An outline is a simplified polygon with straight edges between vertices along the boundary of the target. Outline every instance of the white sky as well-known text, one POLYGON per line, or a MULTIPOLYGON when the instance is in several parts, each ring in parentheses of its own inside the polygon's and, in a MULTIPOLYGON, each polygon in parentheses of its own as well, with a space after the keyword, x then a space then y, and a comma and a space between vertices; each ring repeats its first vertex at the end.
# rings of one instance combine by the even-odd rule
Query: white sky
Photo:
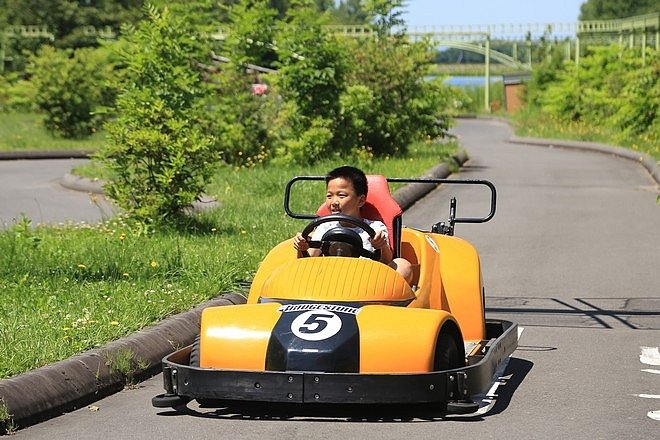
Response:
POLYGON ((407 11, 403 16, 409 27, 415 26, 464 25, 491 24, 568 23, 577 22, 581 4, 587 0, 408 0, 407 11))

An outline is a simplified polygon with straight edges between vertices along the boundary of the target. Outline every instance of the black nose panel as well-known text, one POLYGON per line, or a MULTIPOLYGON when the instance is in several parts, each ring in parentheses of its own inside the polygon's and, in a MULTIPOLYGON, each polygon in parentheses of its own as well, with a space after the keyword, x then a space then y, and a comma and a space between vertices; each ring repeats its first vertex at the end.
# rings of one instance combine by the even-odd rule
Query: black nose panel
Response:
POLYGON ((290 304, 280 307, 283 312, 274 328, 269 341, 265 369, 272 371, 303 371, 349 373, 359 372, 359 332, 355 314, 360 310, 354 307, 329 304, 307 304, 290 304))

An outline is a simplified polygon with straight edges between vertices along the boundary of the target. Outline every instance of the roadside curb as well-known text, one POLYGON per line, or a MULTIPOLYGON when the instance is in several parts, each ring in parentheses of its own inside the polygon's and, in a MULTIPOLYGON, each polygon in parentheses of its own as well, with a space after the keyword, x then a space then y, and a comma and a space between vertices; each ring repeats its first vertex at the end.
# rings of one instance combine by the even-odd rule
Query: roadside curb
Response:
POLYGON ((0 435, 11 427, 25 427, 79 408, 120 390, 133 379, 145 379, 160 372, 162 358, 176 349, 191 344, 199 329, 201 312, 206 307, 231 305, 245 303, 245 297, 238 293, 229 293, 204 303, 189 311, 167 318, 160 322, 121 339, 61 361, 6 379, 0 380, 0 403, 5 405, 10 416, 10 420, 0 420, 0 435), (131 356, 131 366, 135 369, 129 378, 125 373, 113 369, 113 362, 131 356))
POLYGON ((95 152, 91 150, 71 150, 33 151, 27 150, 29 151, 10 151, 0 152, 0 160, 26 160, 49 159, 89 159, 95 152))
POLYGON ((518 144, 523 144, 541 146, 552 148, 562 148, 577 149, 611 155, 633 161, 639 163, 646 169, 657 184, 660 184, 660 162, 655 161, 650 155, 644 153, 638 152, 622 147, 611 145, 590 142, 561 140, 540 138, 519 137, 514 135, 509 138, 508 142, 518 144))
POLYGON ((66 188, 74 190, 79 191, 96 194, 104 194, 104 188, 103 190, 104 181, 97 179, 91 179, 66 173, 60 181, 60 185, 66 188))
MULTIPOLYGON (((405 210, 418 200, 438 186, 435 184, 431 183, 427 184, 407 185, 394 192, 392 196, 398 203, 402 210, 405 210)), ((431 178, 440 179, 448 177, 452 172, 450 164, 445 163, 441 163, 419 178, 431 178)), ((468 156, 465 150, 460 150, 451 158, 458 167, 462 165, 468 160, 468 156)))

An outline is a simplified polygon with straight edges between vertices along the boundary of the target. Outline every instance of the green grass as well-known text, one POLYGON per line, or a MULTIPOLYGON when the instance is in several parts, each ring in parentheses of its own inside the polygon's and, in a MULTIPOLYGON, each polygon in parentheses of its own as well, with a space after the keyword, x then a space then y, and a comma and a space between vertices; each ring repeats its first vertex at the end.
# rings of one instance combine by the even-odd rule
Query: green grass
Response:
MULTIPOLYGON (((0 234, 0 379, 66 358, 74 354, 119 338, 175 313, 187 310, 223 292, 231 291, 251 279, 259 263, 268 250, 304 227, 306 222, 287 218, 282 207, 284 185, 292 176, 302 174, 322 175, 342 162, 338 160, 309 167, 263 167, 247 169, 221 168, 206 192, 217 197, 221 207, 203 212, 192 220, 187 228, 150 231, 119 217, 98 225, 72 224, 61 226, 34 226, 26 217, 0 234)), ((376 159, 365 157, 351 162, 368 172, 398 177, 409 177, 422 174, 455 152, 456 144, 419 144, 411 147, 409 158, 376 159)), ((300 186, 293 195, 295 210, 315 210, 324 200, 323 186, 306 188, 300 186)))
POLYGON ((58 138, 53 137, 42 125, 43 116, 38 114, 30 113, 0 113, 0 151, 45 150, 97 150, 105 140, 104 135, 101 131, 86 139, 75 140, 58 138))
POLYGON ((537 108, 532 108, 528 106, 514 116, 512 120, 514 124, 516 135, 524 137, 534 137, 595 142, 625 147, 635 151, 643 152, 660 161, 660 146, 656 140, 637 136, 623 136, 621 132, 607 127, 590 126, 580 122, 564 122, 546 115, 537 108))

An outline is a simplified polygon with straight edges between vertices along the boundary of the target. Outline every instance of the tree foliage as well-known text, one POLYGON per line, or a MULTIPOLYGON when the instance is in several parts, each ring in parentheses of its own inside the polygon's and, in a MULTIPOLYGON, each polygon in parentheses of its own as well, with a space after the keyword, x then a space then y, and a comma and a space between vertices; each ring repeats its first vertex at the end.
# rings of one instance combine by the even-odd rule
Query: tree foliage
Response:
POLYGON ((637 0, 633 1, 627 0, 588 0, 581 5, 579 20, 602 20, 623 18, 655 12, 660 12, 660 6, 657 0, 637 0))
POLYGON ((33 86, 36 90, 35 99, 37 107, 45 113, 44 123, 46 128, 55 135, 67 138, 84 138, 99 129, 103 121, 102 115, 97 112, 100 108, 111 104, 114 98, 114 91, 105 83, 113 68, 108 51, 104 49, 57 50, 50 46, 43 46, 32 59, 30 71, 33 86))
POLYGON ((535 79, 530 85, 530 94, 534 99, 533 103, 540 106, 546 113, 559 120, 567 122, 572 121, 582 122, 594 126, 604 126, 614 128, 620 133, 614 141, 621 142, 631 135, 639 136, 651 144, 658 144, 660 138, 660 58, 657 51, 647 48, 647 59, 645 64, 639 53, 632 51, 622 51, 618 46, 595 48, 589 56, 581 58, 579 66, 567 61, 560 65, 548 65, 543 68, 549 71, 545 75, 535 74, 535 79), (552 78, 539 86, 538 77, 552 78))
POLYGON ((343 48, 335 36, 325 31, 315 10, 302 2, 301 7, 290 9, 286 21, 280 23, 278 35, 278 72, 276 78, 278 91, 286 104, 280 122, 286 126, 286 136, 282 136, 279 154, 297 162, 312 162, 333 152, 339 152, 342 148, 334 134, 340 110, 340 98, 346 87, 347 60, 343 48))
POLYGON ((106 125, 110 140, 109 145, 101 151, 100 157, 114 173, 114 177, 106 186, 107 193, 123 208, 141 220, 159 222, 177 217, 201 195, 217 161, 213 140, 203 132, 200 123, 204 116, 204 106, 207 88, 197 62, 208 57, 208 48, 203 45, 201 36, 188 26, 185 16, 174 16, 165 8, 162 12, 153 6, 146 10, 149 18, 126 36, 127 41, 119 55, 126 71, 116 105, 118 117, 106 125))
POLYGON ((424 43, 411 43, 404 37, 399 8, 403 3, 399 0, 372 0, 366 4, 377 34, 376 38, 358 41, 351 49, 353 63, 349 78, 349 92, 344 101, 346 118, 350 118, 344 133, 354 137, 348 142, 379 155, 405 153, 412 140, 423 138, 437 138, 445 133, 449 125, 447 110, 450 93, 448 89, 439 83, 426 82, 424 78, 433 55, 432 47, 424 43))

